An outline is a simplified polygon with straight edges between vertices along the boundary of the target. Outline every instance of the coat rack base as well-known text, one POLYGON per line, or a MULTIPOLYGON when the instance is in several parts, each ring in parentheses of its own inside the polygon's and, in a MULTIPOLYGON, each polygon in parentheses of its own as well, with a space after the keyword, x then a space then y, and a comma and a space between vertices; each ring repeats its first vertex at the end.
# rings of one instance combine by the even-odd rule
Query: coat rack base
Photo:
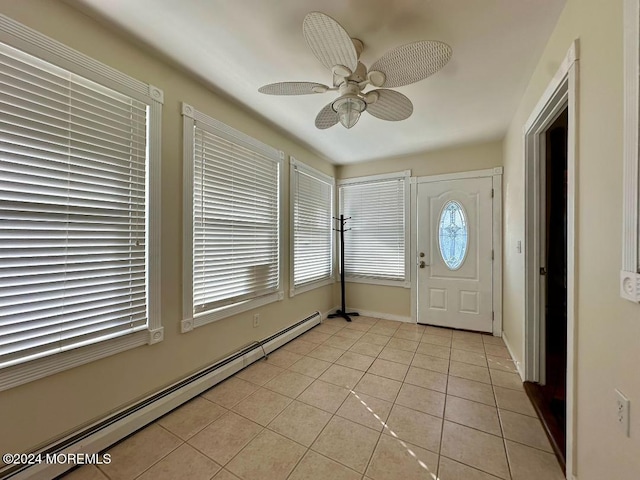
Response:
POLYGON ((352 321, 350 317, 353 316, 359 316, 359 312, 345 312, 341 310, 337 310, 334 314, 330 314, 326 317, 331 318, 336 318, 340 317, 345 319, 346 321, 350 322, 352 321))

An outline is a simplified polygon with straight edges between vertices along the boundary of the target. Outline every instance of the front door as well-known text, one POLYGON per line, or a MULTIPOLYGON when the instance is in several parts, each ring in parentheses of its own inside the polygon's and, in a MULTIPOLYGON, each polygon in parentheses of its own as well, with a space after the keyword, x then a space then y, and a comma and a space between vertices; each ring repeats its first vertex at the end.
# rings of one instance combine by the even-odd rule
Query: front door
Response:
POLYGON ((493 294, 492 290, 493 240, 492 190, 493 182, 492 177, 483 177, 420 183, 417 187, 417 222, 418 273, 417 277, 418 323, 483 332, 492 332, 493 322, 493 294))

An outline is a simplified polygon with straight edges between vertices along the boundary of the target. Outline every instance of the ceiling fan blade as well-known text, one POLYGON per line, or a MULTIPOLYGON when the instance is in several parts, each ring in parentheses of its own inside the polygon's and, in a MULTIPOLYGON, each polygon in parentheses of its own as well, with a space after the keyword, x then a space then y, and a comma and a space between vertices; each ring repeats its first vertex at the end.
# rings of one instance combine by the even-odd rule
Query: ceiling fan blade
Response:
POLYGON ((341 65, 346 67, 352 71, 356 69, 358 63, 357 52, 353 42, 349 35, 340 24, 330 17, 320 12, 312 12, 307 14, 303 22, 303 33, 308 45, 313 53, 324 66, 330 69, 337 65, 341 65))
POLYGON ((377 100, 367 105, 366 111, 372 115, 380 119, 390 121, 399 121, 407 118, 413 113, 413 106, 411 101, 404 95, 393 90, 379 89, 369 93, 377 92, 377 100))
POLYGON ((421 41, 403 45, 387 52, 370 67, 369 71, 378 71, 384 73, 386 79, 381 86, 391 88, 407 85, 421 80, 435 73, 446 65, 451 58, 452 50, 450 46, 444 43, 436 41, 421 41))
POLYGON ((326 92, 329 88, 328 86, 322 84, 311 82, 278 82, 260 87, 258 91, 263 94, 278 95, 300 95, 320 93, 326 92))
POLYGON ((315 126, 319 129, 327 129, 338 123, 339 119, 338 114, 333 110, 332 106, 333 102, 325 106, 318 114, 315 120, 315 126))

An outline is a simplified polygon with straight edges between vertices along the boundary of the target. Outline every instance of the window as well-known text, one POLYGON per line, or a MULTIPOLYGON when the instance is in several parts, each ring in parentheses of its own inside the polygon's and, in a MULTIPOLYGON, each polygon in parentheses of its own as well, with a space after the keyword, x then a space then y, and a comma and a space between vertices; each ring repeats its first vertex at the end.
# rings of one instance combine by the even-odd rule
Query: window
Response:
POLYGON ((358 178, 339 181, 340 211, 348 220, 345 227, 351 229, 345 233, 345 276, 348 281, 394 285, 410 286, 407 276, 408 268, 408 227, 409 191, 408 184, 410 172, 358 178))
POLYGON ((438 237, 440 253, 447 267, 451 270, 456 270, 460 268, 466 257, 468 242, 468 230, 466 216, 464 209, 461 204, 455 201, 449 201, 444 206, 440 216, 438 237))
POLYGON ((283 153, 221 123, 183 103, 185 155, 184 162, 185 199, 184 276, 185 281, 183 332, 239 312, 282 299, 280 267, 280 178, 283 153))
POLYGON ((0 389, 4 389, 129 348, 163 340, 158 296, 159 267, 148 259, 159 255, 159 223, 148 213, 159 206, 159 132, 162 92, 128 77, 2 16, 0 26, 6 38, 14 39, 24 51, 0 42, 0 136, 0 331, 0 389), (35 57, 27 51, 40 52, 35 57))
POLYGON ((290 178, 291 184, 291 235, 292 255, 291 260, 292 270, 290 295, 294 295, 333 282, 333 254, 334 250, 333 213, 334 179, 291 158, 290 178))

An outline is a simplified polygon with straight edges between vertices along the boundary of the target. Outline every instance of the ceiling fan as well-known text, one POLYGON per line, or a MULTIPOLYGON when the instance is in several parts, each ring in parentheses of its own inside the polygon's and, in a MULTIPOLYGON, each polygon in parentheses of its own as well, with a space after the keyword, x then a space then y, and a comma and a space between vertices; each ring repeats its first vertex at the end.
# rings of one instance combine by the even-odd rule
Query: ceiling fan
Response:
POLYGON ((403 45, 387 52, 368 69, 358 60, 364 47, 363 41, 351 37, 339 23, 329 16, 319 12, 308 13, 303 22, 303 34, 309 47, 321 63, 333 72, 333 86, 310 82, 282 82, 266 85, 258 89, 260 93, 275 95, 299 95, 324 93, 330 91, 338 91, 339 97, 324 107, 316 117, 315 124, 318 129, 327 129, 340 122, 345 128, 352 128, 358 121, 362 112, 366 111, 381 120, 396 121, 407 119, 413 113, 413 105, 406 96, 389 88, 401 87, 421 80, 435 73, 447 64, 452 54, 451 46, 438 41, 420 41, 403 45), (369 85, 376 87, 386 87, 363 92, 369 85))

